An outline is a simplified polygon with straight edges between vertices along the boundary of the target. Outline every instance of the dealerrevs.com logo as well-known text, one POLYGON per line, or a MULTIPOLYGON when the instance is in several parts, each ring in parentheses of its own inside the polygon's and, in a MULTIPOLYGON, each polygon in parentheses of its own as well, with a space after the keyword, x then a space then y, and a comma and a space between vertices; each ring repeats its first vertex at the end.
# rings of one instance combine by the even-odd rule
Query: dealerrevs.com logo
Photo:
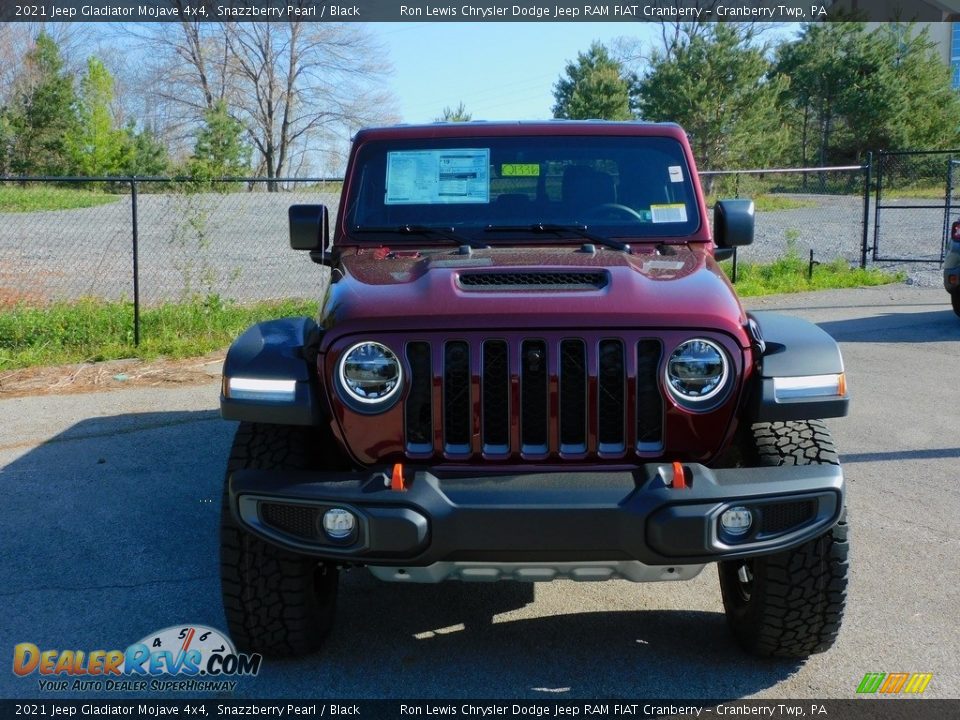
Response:
POLYGON ((39 689, 46 691, 233 691, 239 677, 258 675, 262 659, 262 655, 238 653, 227 636, 214 628, 198 625, 172 626, 151 634, 123 650, 77 650, 41 649, 33 643, 26 642, 15 645, 13 656, 13 672, 20 677, 39 675, 39 689))

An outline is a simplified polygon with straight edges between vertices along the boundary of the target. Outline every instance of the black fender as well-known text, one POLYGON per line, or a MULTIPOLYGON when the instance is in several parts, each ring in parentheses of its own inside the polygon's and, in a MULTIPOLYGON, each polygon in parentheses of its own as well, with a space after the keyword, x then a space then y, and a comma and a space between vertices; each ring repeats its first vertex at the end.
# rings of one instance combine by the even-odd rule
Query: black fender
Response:
POLYGON ((772 312, 758 311, 749 314, 751 332, 761 352, 749 402, 749 411, 753 422, 767 422, 816 419, 847 416, 849 405, 843 362, 838 344, 828 333, 809 321, 772 312), (839 375, 835 392, 826 389, 811 392, 808 396, 789 397, 790 392, 781 386, 787 384, 781 379, 779 391, 777 379, 818 378, 828 379, 839 375))
POLYGON ((288 425, 319 425, 325 417, 316 368, 317 350, 322 332, 313 319, 305 317, 293 317, 262 322, 250 327, 231 345, 224 362, 220 401, 221 414, 224 419, 288 425), (266 385, 283 386, 274 390, 243 390, 239 387, 233 387, 231 382, 250 385, 249 381, 267 381, 266 385))

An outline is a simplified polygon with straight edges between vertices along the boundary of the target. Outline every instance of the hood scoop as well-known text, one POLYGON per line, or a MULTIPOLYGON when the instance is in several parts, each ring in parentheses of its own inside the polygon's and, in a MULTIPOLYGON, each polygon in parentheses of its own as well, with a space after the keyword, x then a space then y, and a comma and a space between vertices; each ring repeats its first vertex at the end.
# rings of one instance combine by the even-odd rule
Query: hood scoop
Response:
POLYGON ((457 279, 458 286, 465 291, 594 291, 602 289, 609 284, 609 274, 605 271, 487 271, 485 272, 468 272, 460 273, 457 279))

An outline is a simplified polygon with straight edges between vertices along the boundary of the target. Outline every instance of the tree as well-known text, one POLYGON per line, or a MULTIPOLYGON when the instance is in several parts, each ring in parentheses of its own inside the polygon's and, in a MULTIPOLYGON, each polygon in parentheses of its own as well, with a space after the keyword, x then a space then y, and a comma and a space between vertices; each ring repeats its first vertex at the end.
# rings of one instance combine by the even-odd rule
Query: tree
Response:
POLYGON ((461 101, 455 110, 449 106, 445 106, 440 117, 436 117, 435 121, 440 122, 468 122, 472 120, 472 114, 467 111, 463 102, 461 101))
POLYGON ((169 170, 170 164, 167 148, 150 129, 137 130, 135 123, 130 122, 125 129, 124 151, 119 170, 123 175, 138 176, 158 176, 166 174, 169 170))
POLYGON ((94 56, 88 59, 86 75, 80 80, 80 91, 78 101, 78 128, 76 134, 69 141, 76 171, 86 176, 111 175, 120 171, 126 149, 127 135, 122 129, 116 127, 111 107, 113 100, 113 78, 102 62, 94 56))
POLYGON ((244 129, 242 124, 230 115, 224 101, 217 101, 211 109, 205 114, 204 125, 198 136, 193 155, 189 161, 188 168, 191 177, 200 181, 211 181, 228 176, 241 176, 249 173, 250 147, 243 141, 244 129))
POLYGON ((564 119, 591 119, 632 120, 631 97, 635 78, 626 74, 621 64, 612 58, 602 44, 594 41, 586 53, 579 53, 575 62, 568 63, 565 69, 565 75, 560 77, 554 87, 555 104, 552 110, 554 117, 564 119))
POLYGON ((383 49, 361 23, 260 22, 256 23, 184 22, 176 24, 134 26, 128 32, 151 51, 142 75, 143 102, 157 134, 170 142, 193 133, 216 102, 225 101, 231 115, 244 125, 247 140, 257 154, 253 163, 258 172, 273 179, 298 168, 324 164, 320 153, 335 153, 328 149, 363 125, 393 121, 393 98, 381 83, 390 71, 383 49))
POLYGON ((8 163, 11 172, 24 175, 35 174, 62 175, 69 174, 73 168, 70 145, 78 130, 77 101, 72 78, 64 69, 64 64, 57 45, 49 35, 41 33, 26 57, 27 72, 5 113, 9 137, 8 163))
POLYGON ((677 121, 688 132, 699 167, 709 169, 761 166, 779 159, 785 139, 777 102, 786 80, 778 76, 768 78, 769 64, 765 57, 765 49, 751 44, 751 37, 736 26, 716 22, 703 33, 687 39, 681 39, 671 55, 655 52, 648 71, 640 81, 638 92, 642 117, 650 121, 677 121))
POLYGON ((950 85, 949 69, 937 57, 926 30, 913 35, 908 25, 889 24, 869 33, 863 23, 808 24, 796 41, 785 44, 778 49, 775 71, 791 80, 782 93, 783 106, 794 110, 786 116, 793 119, 794 155, 803 165, 813 161, 820 165, 860 162, 868 149, 939 148, 952 147, 959 139, 960 100, 950 85))

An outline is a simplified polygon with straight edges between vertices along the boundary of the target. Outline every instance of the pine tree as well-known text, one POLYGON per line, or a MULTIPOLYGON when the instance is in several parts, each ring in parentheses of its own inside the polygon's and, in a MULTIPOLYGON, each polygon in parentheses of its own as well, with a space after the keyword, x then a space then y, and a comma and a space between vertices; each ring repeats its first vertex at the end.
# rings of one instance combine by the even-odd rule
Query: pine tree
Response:
POLYGON ((633 118, 631 107, 631 97, 634 81, 632 77, 626 74, 621 64, 610 56, 606 48, 598 42, 594 42, 586 53, 579 53, 576 61, 568 63, 565 69, 565 75, 560 78, 554 87, 555 104, 552 110, 554 117, 565 119, 591 119, 628 120, 633 118))

